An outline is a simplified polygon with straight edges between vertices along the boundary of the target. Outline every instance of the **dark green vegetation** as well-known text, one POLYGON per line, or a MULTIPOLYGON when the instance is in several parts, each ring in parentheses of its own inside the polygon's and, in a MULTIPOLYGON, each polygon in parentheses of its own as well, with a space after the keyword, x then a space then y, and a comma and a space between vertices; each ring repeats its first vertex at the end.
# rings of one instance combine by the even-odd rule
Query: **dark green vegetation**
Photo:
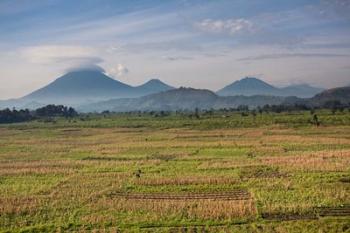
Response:
POLYGON ((37 119, 46 119, 49 117, 64 117, 69 118, 77 116, 78 114, 73 108, 60 105, 47 105, 47 106, 36 109, 35 111, 31 111, 27 109, 23 110, 18 110, 14 109, 12 110, 8 109, 0 110, 0 124, 7 123, 12 123, 29 121, 37 119))
POLYGON ((0 126, 0 232, 65 232, 69 231, 88 232, 282 232, 350 232, 350 112, 344 111, 317 110, 285 113, 211 111, 187 113, 169 113, 165 112, 122 114, 83 115, 72 118, 54 118, 49 121, 37 120, 30 122, 0 126))

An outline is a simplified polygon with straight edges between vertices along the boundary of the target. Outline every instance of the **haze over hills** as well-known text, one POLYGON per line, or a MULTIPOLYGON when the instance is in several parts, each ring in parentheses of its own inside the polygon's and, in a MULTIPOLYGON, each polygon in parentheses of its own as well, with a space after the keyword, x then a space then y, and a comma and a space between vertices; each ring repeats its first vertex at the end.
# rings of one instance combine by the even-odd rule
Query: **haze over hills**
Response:
POLYGON ((260 95, 288 96, 295 96, 305 98, 311 97, 318 93, 324 89, 313 87, 307 84, 293 85, 285 87, 279 88, 269 84, 259 79, 252 77, 247 77, 240 80, 236 81, 217 91, 217 94, 223 96, 228 96, 243 95, 247 96, 260 95))
POLYGON ((304 105, 310 107, 323 107, 327 102, 334 101, 338 101, 342 104, 350 104, 350 87, 343 87, 326 90, 310 98, 286 97, 280 96, 256 95, 252 96, 245 96, 241 95, 235 96, 220 96, 209 90, 205 90, 190 88, 182 88, 175 89, 137 98, 119 99, 115 99, 79 106, 77 110, 84 112, 101 112, 107 110, 117 112, 140 111, 169 111, 182 110, 207 109, 237 108, 241 105, 245 105, 251 108, 255 108, 259 106, 270 105, 304 105))
POLYGON ((284 101, 284 97, 268 96, 226 96, 228 97, 220 96, 209 90, 206 90, 190 88, 182 88, 174 89, 138 98, 122 99, 117 99, 95 103, 87 105, 81 106, 77 109, 80 111, 87 112, 101 112, 106 110, 118 112, 135 111, 164 111, 187 110, 193 110, 196 108, 205 109, 235 108, 241 105, 246 105, 252 107, 262 106, 268 104, 279 104, 284 101))

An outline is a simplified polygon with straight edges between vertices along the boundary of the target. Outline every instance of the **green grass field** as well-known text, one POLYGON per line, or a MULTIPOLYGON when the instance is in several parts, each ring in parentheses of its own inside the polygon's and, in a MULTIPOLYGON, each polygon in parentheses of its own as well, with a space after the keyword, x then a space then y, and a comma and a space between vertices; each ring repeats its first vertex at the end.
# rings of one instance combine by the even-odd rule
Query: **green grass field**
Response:
POLYGON ((321 124, 318 128, 313 124, 311 112, 267 113, 245 116, 238 113, 219 113, 202 116, 198 119, 173 114, 165 117, 154 117, 149 115, 123 114, 102 116, 92 115, 67 120, 62 118, 51 121, 38 121, 16 124, 0 125, 0 231, 9 232, 230 232, 350 232, 350 113, 346 111, 334 114, 327 111, 317 111, 321 124))

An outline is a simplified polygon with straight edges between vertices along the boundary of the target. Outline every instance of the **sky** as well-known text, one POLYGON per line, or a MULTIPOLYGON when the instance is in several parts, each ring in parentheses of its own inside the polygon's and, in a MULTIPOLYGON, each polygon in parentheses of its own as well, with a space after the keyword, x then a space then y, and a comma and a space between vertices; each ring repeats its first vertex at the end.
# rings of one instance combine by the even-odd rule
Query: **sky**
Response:
POLYGON ((70 70, 99 65, 111 77, 131 85, 139 85, 155 77, 175 87, 181 86, 210 89, 215 91, 232 82, 247 76, 254 76, 277 86, 306 83, 319 87, 330 88, 350 84, 350 0, 218 0, 214 1, 194 0, 68 0, 0 0, 0 99, 17 98, 49 83, 70 70))

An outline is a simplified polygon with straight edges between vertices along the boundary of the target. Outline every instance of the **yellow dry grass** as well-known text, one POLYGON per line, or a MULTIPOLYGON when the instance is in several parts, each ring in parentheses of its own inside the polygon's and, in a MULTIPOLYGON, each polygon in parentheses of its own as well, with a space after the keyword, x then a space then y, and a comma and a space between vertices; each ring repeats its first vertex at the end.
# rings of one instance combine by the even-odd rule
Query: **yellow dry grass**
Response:
POLYGON ((350 150, 339 150, 335 151, 328 151, 310 152, 306 152, 300 153, 296 155, 284 156, 268 156, 260 158, 261 163, 267 165, 280 166, 287 170, 292 170, 315 171, 347 171, 350 167, 350 150))
POLYGON ((121 198, 104 198, 106 199, 101 199, 96 203, 91 206, 92 208, 96 207, 106 209, 112 209, 116 211, 121 211, 136 212, 149 211, 156 214, 161 218, 173 215, 187 216, 192 218, 209 219, 222 219, 245 218, 251 218, 256 216, 256 208, 253 200, 228 200, 230 201, 222 200, 132 200, 121 198))

